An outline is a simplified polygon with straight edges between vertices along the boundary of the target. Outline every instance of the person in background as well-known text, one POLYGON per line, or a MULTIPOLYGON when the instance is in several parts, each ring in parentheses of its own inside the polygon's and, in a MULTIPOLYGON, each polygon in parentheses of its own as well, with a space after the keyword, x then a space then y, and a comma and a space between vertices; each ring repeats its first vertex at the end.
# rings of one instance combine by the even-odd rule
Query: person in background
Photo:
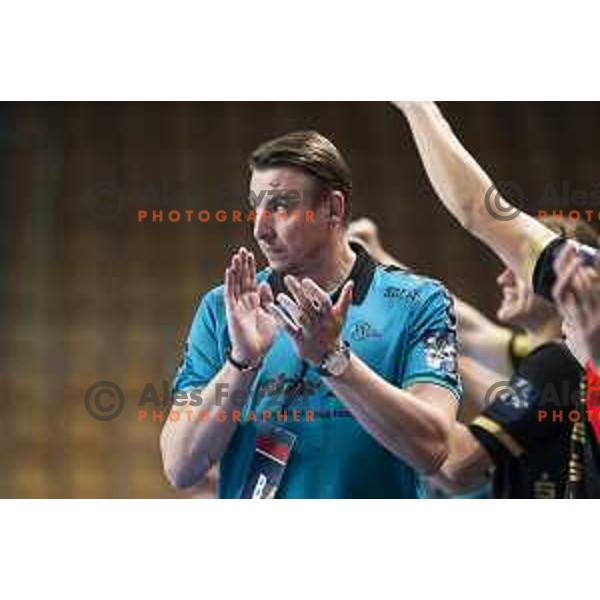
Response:
MULTIPOLYGON (((580 382, 582 375, 583 348, 571 337, 563 344, 561 317, 552 304, 551 290, 555 281, 553 265, 557 252, 567 244, 574 244, 524 212, 515 212, 511 221, 499 217, 489 206, 490 190, 495 192, 495 203, 504 212, 513 208, 495 189, 492 181, 462 145, 434 103, 396 102, 408 121, 424 166, 439 199, 464 228, 488 246, 506 266, 510 304, 519 311, 536 306, 530 317, 539 321, 538 336, 540 343, 521 363, 510 381, 496 381, 502 386, 501 393, 469 426, 456 424, 451 437, 451 452, 436 481, 450 490, 464 489, 492 475, 496 497, 548 497, 597 496, 597 470, 590 469, 585 483, 581 468, 573 478, 572 460, 575 455, 567 413, 581 410, 580 382), (548 419, 548 413, 557 406, 547 406, 549 394, 558 400, 560 419, 548 419)), ((483 383, 482 393, 489 382, 487 376, 483 382, 472 381, 473 386, 483 383)), ((493 391, 487 388, 486 397, 493 391)))
MULTIPOLYGON (((556 315, 554 307, 533 293, 521 282, 516 279, 507 268, 498 274, 496 281, 502 294, 502 300, 496 311, 497 323, 491 320, 474 306, 454 294, 454 303, 460 335, 459 358, 464 386, 464 395, 459 416, 462 423, 468 423, 486 407, 482 403, 486 391, 494 382, 510 380, 523 358, 549 339, 547 328, 550 328, 550 337, 557 337, 558 325, 548 325, 556 315)), ((349 224, 348 233, 350 239, 362 244, 374 258, 383 264, 395 265, 404 269, 409 268, 384 248, 377 224, 371 219, 362 217, 349 224)), ((597 246, 598 237, 593 228, 585 222, 561 222, 545 216, 541 222, 564 239, 574 240, 591 247, 597 246)))

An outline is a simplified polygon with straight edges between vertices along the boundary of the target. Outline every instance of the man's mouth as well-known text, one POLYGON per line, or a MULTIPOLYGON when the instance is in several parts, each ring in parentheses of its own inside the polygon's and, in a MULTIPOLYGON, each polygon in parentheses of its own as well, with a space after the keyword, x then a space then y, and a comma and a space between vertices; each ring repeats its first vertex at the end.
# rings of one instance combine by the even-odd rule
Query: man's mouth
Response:
POLYGON ((278 248, 267 246, 263 246, 262 249, 266 254, 271 254, 269 255, 276 254, 281 254, 282 250, 278 248))

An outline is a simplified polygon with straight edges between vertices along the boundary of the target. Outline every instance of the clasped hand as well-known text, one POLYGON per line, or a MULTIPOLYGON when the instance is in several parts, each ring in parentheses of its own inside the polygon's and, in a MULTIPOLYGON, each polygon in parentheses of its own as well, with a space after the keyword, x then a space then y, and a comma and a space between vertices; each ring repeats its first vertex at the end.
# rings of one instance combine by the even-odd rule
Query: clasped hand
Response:
POLYGON ((270 286, 264 282, 257 286, 255 260, 252 252, 242 247, 234 256, 225 273, 225 288, 224 295, 228 326, 232 347, 232 357, 239 362, 252 365, 260 363, 272 345, 278 326, 283 328, 289 334, 300 358, 318 366, 327 354, 335 349, 340 339, 342 329, 352 300, 353 282, 349 281, 344 285, 337 301, 334 305, 328 294, 309 278, 298 279, 290 274, 283 280, 291 295, 280 293, 275 300, 270 286))

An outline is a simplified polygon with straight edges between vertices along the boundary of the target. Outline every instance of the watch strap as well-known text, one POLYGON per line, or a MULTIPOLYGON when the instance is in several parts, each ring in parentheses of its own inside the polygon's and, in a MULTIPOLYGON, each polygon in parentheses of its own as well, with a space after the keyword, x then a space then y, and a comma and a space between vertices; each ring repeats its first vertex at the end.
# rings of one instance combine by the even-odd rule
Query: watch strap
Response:
POLYGON ((241 372, 246 372, 257 371, 262 365, 262 361, 254 365, 247 363, 242 363, 236 360, 232 356, 232 350, 233 349, 229 348, 226 353, 226 359, 237 369, 241 372))

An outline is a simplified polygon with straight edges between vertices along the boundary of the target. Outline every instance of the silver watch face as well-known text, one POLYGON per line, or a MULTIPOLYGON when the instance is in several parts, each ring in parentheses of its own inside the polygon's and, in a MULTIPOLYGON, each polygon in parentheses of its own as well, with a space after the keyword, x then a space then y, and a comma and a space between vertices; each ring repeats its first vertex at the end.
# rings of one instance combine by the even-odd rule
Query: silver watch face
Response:
POLYGON ((333 376, 338 376, 342 374, 346 369, 348 365, 349 361, 349 357, 347 353, 343 351, 339 350, 326 357, 328 358, 324 362, 324 368, 333 376))

